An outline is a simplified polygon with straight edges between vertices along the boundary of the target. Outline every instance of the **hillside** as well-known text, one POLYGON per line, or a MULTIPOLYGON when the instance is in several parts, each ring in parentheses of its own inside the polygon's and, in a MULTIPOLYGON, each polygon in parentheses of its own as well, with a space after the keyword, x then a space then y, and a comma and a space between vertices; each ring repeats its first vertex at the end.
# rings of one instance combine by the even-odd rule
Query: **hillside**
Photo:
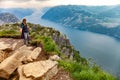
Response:
POLYGON ((56 6, 48 10, 42 17, 44 19, 50 20, 50 21, 58 23, 66 27, 70 27, 81 30, 94 32, 97 33, 104 34, 115 38, 120 40, 120 33, 119 35, 120 27, 120 16, 119 16, 120 14, 119 5, 115 6, 82 6, 70 5, 64 6, 64 5, 62 6, 56 6))
POLYGON ((50 80, 51 77, 51 80, 95 80, 103 80, 101 79, 108 80, 116 80, 112 75, 104 71, 98 66, 93 62, 89 61, 86 59, 80 56, 80 53, 74 49, 74 48, 70 43, 66 36, 58 31, 52 28, 42 26, 38 24, 34 24, 28 23, 30 30, 31 41, 30 46, 22 46, 23 44, 24 43, 20 40, 19 23, 14 23, 16 24, 5 24, 0 27, 0 37, 2 38, 0 41, 1 46, 0 48, 1 52, 0 53, 2 58, 0 65, 0 74, 1 80, 5 80, 2 78, 6 78, 7 80, 11 79, 9 80, 37 80, 35 79, 42 80, 50 80), (59 58, 51 58, 49 57, 53 56, 58 54, 59 58), (49 60, 50 59, 57 60, 58 64, 56 65, 56 62, 49 60), (41 73, 38 76, 39 71, 42 72, 41 70, 44 70, 45 73, 41 73), (58 67, 58 72, 56 72, 57 70, 56 66, 59 66, 58 67), (22 60, 22 64, 15 64, 17 63, 21 63, 22 60), (26 56, 24 60, 23 56, 26 56), (8 75, 3 75, 3 73, 6 74, 8 75), (40 77, 41 74, 45 74, 43 75, 40 77), (48 65, 51 63, 53 65, 48 65), (23 70, 23 71, 21 74, 21 70, 23 70), (3 48, 2 46, 3 44, 4 46, 3 48), (48 75, 51 74, 52 76, 48 75), (60 60, 57 59, 61 58, 60 59, 60 60), (29 55, 26 54, 31 54, 29 55), (40 65, 42 64, 43 66, 40 65), (37 48, 37 52, 36 50, 37 48), (4 55, 4 59, 3 57, 4 55), (90 64, 91 62, 91 66, 90 64), (31 71, 32 69, 32 73, 31 71))
POLYGON ((15 23, 20 21, 16 16, 10 13, 0 13, 0 24, 11 23, 15 23))

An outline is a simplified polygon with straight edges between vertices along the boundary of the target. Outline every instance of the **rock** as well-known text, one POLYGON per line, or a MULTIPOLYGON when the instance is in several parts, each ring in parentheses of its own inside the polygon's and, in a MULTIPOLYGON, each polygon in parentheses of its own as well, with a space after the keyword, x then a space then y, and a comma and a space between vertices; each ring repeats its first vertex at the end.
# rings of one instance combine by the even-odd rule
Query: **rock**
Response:
POLYGON ((34 49, 28 57, 28 60, 31 61, 36 60, 40 54, 40 53, 42 49, 39 47, 38 47, 34 49))
POLYGON ((32 46, 28 46, 26 47, 30 50, 33 50, 35 48, 32 46))
POLYGON ((5 42, 0 42, 0 46, 1 44, 0 49, 1 50, 5 50, 3 49, 9 48, 9 44, 5 44, 5 42))
POLYGON ((23 71, 25 76, 28 77, 33 76, 31 77, 38 78, 44 75, 46 72, 57 64, 57 62, 49 60, 45 60, 47 61, 40 61, 32 63, 30 63, 24 66, 24 67, 23 71))
POLYGON ((56 65, 46 73, 41 79, 42 80, 50 80, 51 78, 57 74, 58 70, 57 65, 56 65))
POLYGON ((9 54, 5 52, 0 50, 0 62, 1 62, 8 57, 9 54))
POLYGON ((18 70, 19 76, 19 80, 34 80, 31 78, 26 78, 23 74, 23 69, 24 65, 20 65, 22 66, 19 66, 17 72, 18 70))
POLYGON ((52 57, 51 55, 49 59, 54 61, 61 60, 61 58, 57 55, 53 55, 52 57))
POLYGON ((26 45, 23 46, 18 49, 21 54, 23 57, 21 61, 25 63, 26 63, 30 62, 28 61, 28 57, 32 52, 32 51, 28 49, 26 45))
POLYGON ((13 55, 12 55, 4 60, 5 61, 1 62, 0 67, 0 77, 8 79, 9 77, 15 70, 20 64, 21 66, 21 61, 23 61, 24 57, 25 59, 26 53, 24 49, 26 48, 26 46, 22 46, 22 47, 14 52, 13 55))
POLYGON ((24 66, 23 69, 23 73, 26 77, 30 77, 31 76, 35 78, 38 78, 44 74, 45 72, 44 67, 46 66, 42 66, 40 62, 33 62, 35 63, 30 63, 24 66))
POLYGON ((18 49, 24 45, 24 44, 23 40, 19 39, 21 40, 17 40, 12 44, 11 48, 12 46, 12 50, 14 50, 18 49))
POLYGON ((56 61, 46 60, 44 61, 39 61, 27 64, 23 65, 18 68, 18 72, 20 76, 19 80, 48 80, 54 76, 55 76, 58 71, 57 66, 57 62, 56 61))
POLYGON ((22 39, 18 39, 6 38, 2 38, 1 40, 0 38, 0 43, 1 47, 0 45, 0 50, 10 49, 15 50, 19 48, 24 45, 23 40, 22 39))
POLYGON ((21 61, 19 60, 21 57, 19 55, 21 53, 17 52, 11 56, 7 58, 2 62, 1 61, 0 68, 0 77, 8 79, 9 77, 21 63, 21 61), (18 55, 18 58, 17 56, 18 55))
POLYGON ((70 58, 68 59, 73 60, 74 53, 73 52, 70 54, 70 58))

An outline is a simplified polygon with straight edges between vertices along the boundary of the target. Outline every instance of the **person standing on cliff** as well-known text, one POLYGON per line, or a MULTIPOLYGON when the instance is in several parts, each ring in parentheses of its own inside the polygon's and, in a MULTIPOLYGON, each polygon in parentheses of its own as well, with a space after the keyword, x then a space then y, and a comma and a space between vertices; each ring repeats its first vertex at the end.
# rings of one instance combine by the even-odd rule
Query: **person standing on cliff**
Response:
POLYGON ((21 38, 25 39, 24 40, 24 44, 27 45, 29 44, 29 30, 27 24, 27 20, 24 18, 22 21, 21 25, 20 26, 21 38))

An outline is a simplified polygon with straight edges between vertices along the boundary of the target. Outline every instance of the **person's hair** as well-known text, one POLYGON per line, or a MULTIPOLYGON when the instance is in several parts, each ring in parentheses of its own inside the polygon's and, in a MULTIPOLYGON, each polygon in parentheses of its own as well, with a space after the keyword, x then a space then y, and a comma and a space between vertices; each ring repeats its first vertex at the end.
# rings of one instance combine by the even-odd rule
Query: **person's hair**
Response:
POLYGON ((26 19, 25 17, 22 21, 22 22, 26 21, 26 19))

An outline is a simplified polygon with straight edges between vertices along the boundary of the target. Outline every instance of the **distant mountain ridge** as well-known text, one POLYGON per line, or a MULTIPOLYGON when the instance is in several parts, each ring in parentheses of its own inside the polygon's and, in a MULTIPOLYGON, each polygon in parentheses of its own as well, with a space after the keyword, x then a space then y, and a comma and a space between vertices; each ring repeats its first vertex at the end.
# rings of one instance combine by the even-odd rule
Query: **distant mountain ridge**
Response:
POLYGON ((59 23, 65 26, 75 28, 81 30, 94 32, 107 35, 111 36, 115 38, 120 39, 120 32, 119 34, 120 30, 120 8, 119 10, 120 5, 114 6, 83 6, 69 5, 65 6, 64 5, 60 6, 57 6, 50 9, 42 16, 42 19, 46 19, 54 22, 59 23))
POLYGON ((34 11, 34 9, 30 8, 0 8, 0 13, 9 13, 13 14, 17 16, 17 18, 21 19, 25 17, 26 16, 32 15, 32 14, 34 11))
POLYGON ((16 16, 10 13, 0 13, 0 24, 9 23, 15 23, 20 21, 16 16))

